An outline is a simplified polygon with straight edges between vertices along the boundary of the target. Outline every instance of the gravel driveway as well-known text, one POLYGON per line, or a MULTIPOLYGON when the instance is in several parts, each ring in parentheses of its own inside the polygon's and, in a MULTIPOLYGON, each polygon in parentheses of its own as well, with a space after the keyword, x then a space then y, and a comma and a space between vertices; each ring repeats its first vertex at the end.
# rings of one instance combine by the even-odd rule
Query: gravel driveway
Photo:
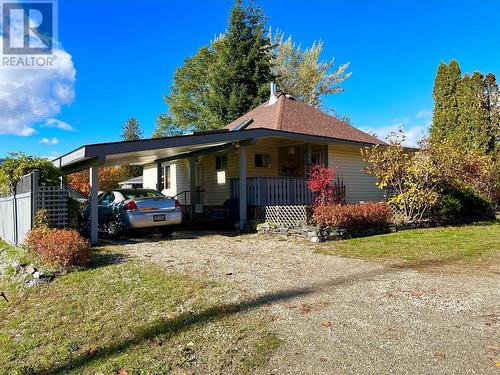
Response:
POLYGON ((256 235, 232 237, 210 233, 178 232, 171 240, 146 242, 131 240, 116 246, 115 251, 156 263, 183 272, 236 283, 241 287, 241 295, 234 297, 241 300, 258 297, 264 298, 267 302, 259 307, 270 317, 271 326, 285 342, 263 373, 288 374, 500 374, 496 361, 500 360, 500 276, 489 271, 461 274, 442 271, 425 272, 383 263, 342 258, 314 253, 314 244, 297 240, 286 240, 256 235))

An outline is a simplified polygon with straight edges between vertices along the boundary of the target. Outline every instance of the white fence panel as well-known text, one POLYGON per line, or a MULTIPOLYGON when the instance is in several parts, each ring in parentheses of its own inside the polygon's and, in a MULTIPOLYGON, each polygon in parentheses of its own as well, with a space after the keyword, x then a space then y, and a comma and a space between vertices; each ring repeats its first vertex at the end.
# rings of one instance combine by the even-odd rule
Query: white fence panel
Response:
POLYGON ((57 186, 39 186, 38 172, 36 171, 31 174, 24 176, 17 182, 16 187, 17 195, 12 194, 4 197, 0 197, 0 238, 12 244, 19 244, 23 242, 28 231, 32 228, 33 222, 33 216, 39 208, 46 208, 49 222, 51 226, 60 228, 68 226, 68 189, 57 186))
POLYGON ((9 196, 5 197, 0 197, 0 238, 10 243, 16 243, 15 223, 14 212, 14 196, 9 196))
POLYGON ((17 229, 17 243, 23 243, 26 235, 32 226, 32 198, 31 193, 24 193, 16 195, 16 205, 17 215, 16 219, 17 229))

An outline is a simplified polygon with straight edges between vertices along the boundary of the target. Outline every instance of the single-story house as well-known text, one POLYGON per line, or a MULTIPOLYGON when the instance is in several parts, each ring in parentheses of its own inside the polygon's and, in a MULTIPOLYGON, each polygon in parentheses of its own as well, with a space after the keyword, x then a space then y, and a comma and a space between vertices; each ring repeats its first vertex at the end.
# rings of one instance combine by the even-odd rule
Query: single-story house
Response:
POLYGON ((118 186, 123 189, 130 188, 134 189, 137 188, 142 188, 143 186, 143 177, 142 175, 140 176, 134 177, 124 181, 118 182, 118 186))
MULTIPOLYGON (((192 207, 195 212, 202 213, 213 207, 219 207, 230 198, 237 198, 239 202, 240 227, 247 221, 247 207, 308 204, 312 198, 306 184, 306 167, 311 163, 324 163, 336 171, 337 177, 345 187, 345 198, 346 202, 375 201, 383 200, 384 192, 376 187, 375 178, 362 172, 366 164, 359 153, 361 148, 384 142, 283 92, 277 95, 272 84, 269 100, 227 125, 224 129, 163 138, 85 145, 53 161, 64 172, 69 173, 87 168, 91 170, 91 191, 98 193, 97 170, 100 166, 131 164, 143 166, 143 187, 159 189, 169 196, 176 196, 182 205, 192 207)), ((97 217, 97 201, 95 197, 90 203, 95 211, 93 217, 97 217)), ((97 234, 97 222, 93 226, 97 234)))

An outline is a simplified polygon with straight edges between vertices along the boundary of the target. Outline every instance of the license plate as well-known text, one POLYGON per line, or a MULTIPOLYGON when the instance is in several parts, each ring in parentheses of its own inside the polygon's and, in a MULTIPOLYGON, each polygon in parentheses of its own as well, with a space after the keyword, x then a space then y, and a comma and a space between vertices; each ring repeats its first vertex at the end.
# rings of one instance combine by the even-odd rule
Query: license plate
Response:
POLYGON ((161 221, 165 221, 166 218, 165 215, 153 215, 153 221, 156 222, 161 221))

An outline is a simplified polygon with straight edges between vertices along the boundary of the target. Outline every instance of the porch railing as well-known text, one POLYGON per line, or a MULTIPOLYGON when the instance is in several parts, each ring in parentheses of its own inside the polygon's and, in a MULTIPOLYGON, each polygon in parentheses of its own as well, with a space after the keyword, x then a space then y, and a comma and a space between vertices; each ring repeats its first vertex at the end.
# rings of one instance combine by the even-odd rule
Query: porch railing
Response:
MULTIPOLYGON (((312 194, 307 187, 307 179, 299 177, 249 177, 247 180, 247 204, 254 206, 285 205, 302 205, 312 203, 313 198, 312 194)), ((236 198, 240 196, 239 191, 239 178, 230 179, 230 194, 231 198, 236 198)))

